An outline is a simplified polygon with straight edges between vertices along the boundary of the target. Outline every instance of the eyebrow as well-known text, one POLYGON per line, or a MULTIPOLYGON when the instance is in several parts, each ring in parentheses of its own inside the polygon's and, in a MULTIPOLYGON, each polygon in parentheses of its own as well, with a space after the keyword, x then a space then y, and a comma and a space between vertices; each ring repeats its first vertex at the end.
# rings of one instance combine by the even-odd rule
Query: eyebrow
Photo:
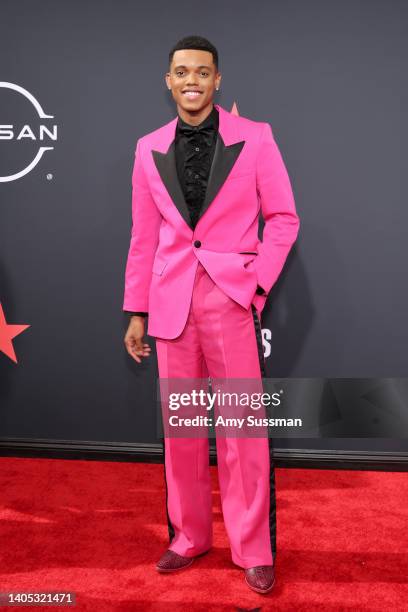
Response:
MULTIPOLYGON (((179 68, 188 68, 184 65, 179 65, 174 68, 174 70, 175 70, 179 68)), ((211 69, 210 67, 205 65, 201 65, 201 66, 196 67, 199 68, 204 68, 211 69)))

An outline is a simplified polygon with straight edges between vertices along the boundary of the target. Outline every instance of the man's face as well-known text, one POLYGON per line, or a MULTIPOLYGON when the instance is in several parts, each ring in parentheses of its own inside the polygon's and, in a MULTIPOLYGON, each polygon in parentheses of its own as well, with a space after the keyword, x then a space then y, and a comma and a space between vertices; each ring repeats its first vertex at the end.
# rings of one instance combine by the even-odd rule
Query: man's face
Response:
POLYGON ((210 104, 212 104, 215 88, 220 86, 221 74, 216 70, 211 53, 207 51, 190 49, 185 49, 174 52, 170 70, 166 75, 166 82, 168 87, 171 87, 173 97, 178 106, 188 112, 193 112, 201 110, 210 104))

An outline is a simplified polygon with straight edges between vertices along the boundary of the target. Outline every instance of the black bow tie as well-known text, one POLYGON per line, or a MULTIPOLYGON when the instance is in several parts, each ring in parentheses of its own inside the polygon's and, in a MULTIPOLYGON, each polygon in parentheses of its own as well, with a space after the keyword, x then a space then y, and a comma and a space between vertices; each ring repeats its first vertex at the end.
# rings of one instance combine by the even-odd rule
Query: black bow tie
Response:
POLYGON ((187 136, 192 136, 198 133, 199 134, 210 136, 214 133, 214 125, 198 126, 191 126, 187 124, 179 124, 179 131, 183 134, 187 136))

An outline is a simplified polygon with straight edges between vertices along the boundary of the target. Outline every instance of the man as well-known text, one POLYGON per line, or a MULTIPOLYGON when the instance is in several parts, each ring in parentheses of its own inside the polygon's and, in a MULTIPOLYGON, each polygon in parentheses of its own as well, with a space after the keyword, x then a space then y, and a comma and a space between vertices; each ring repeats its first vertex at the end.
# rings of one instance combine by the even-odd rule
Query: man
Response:
MULTIPOLYGON (((196 35, 180 40, 170 52, 166 83, 177 105, 177 117, 137 141, 132 181, 132 230, 125 276, 124 310, 132 314, 124 342, 128 352, 138 363, 150 354, 150 346, 143 342, 145 316, 149 315, 147 333, 155 338, 160 379, 246 378, 260 380, 265 374, 261 335, 260 316, 269 292, 279 276, 289 252, 298 234, 299 223, 289 179, 269 124, 231 114, 212 100, 221 83, 217 49, 207 40, 196 35), (262 241, 257 237, 260 211, 265 221, 262 241)), ((267 593, 273 588, 276 540, 274 468, 269 438, 218 437, 216 441, 218 471, 223 513, 231 548, 232 561, 244 569, 247 586, 260 593, 267 593)), ((170 544, 155 568, 160 572, 170 572, 186 568, 199 556, 208 552, 212 544, 212 510, 207 437, 193 438, 164 437, 166 507, 170 544)))

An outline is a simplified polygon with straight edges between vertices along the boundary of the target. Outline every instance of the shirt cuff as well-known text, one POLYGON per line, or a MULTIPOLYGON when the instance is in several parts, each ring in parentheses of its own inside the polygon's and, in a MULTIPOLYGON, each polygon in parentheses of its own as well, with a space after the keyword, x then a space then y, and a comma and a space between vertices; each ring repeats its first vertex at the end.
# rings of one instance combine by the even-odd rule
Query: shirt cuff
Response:
POLYGON ((148 316, 148 313, 146 312, 139 312, 123 311, 125 312, 130 316, 134 316, 134 315, 146 317, 148 316))

